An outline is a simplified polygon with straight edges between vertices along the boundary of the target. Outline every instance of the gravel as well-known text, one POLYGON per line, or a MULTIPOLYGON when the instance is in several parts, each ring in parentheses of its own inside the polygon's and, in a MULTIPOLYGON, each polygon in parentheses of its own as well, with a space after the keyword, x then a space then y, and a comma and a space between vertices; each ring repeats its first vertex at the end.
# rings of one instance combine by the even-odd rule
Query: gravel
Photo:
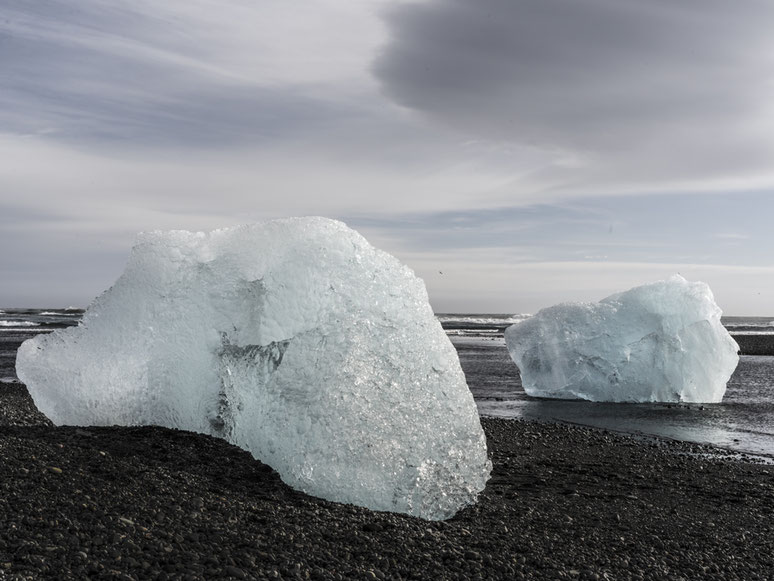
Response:
POLYGON ((492 477, 478 503, 446 522, 433 522, 324 501, 293 491, 269 468, 239 449, 213 437, 155 427, 53 427, 35 408, 22 384, 3 384, 0 395, 0 579, 429 579, 674 580, 687 579, 750 580, 774 578, 774 467, 705 446, 627 436, 572 426, 497 419, 482 419, 494 465, 492 477))

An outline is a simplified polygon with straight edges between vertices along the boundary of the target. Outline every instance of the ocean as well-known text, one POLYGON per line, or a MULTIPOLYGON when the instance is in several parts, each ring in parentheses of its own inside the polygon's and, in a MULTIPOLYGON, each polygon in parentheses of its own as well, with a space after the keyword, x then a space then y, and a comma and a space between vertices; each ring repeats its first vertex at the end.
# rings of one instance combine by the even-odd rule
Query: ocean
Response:
MULTIPOLYGON (((509 357, 502 332, 510 325, 530 316, 525 314, 437 314, 438 318, 457 351, 471 391, 482 416, 529 419, 585 425, 621 432, 662 437, 715 445, 740 453, 755 455, 774 462, 774 317, 723 317, 722 322, 743 348, 743 352, 766 353, 762 355, 742 355, 738 367, 729 382, 723 402, 719 404, 613 404, 531 398, 522 388, 517 367, 509 357)), ((20 343, 36 334, 78 324, 83 314, 81 308, 61 309, 0 309, 0 385, 19 381, 15 373, 15 355, 20 343)))
POLYGON ((512 323, 525 319, 528 315, 513 315, 437 314, 439 319, 457 350, 470 388, 482 416, 529 419, 585 425, 621 432, 655 436, 715 445, 737 452, 759 456, 774 461, 774 317, 723 317, 722 322, 744 350, 770 354, 764 355, 742 355, 736 370, 729 381, 723 402, 718 404, 598 403, 581 401, 541 399, 528 396, 522 388, 517 368, 510 358, 503 337, 503 330, 512 323))

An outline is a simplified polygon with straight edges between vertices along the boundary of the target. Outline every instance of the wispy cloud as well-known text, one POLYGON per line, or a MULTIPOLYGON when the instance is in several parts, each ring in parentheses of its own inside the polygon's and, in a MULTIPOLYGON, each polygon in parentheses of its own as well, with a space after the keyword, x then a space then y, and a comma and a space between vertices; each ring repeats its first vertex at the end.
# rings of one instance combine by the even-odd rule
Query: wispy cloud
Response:
POLYGON ((465 252, 455 256, 419 253, 408 257, 415 270, 426 282, 435 312, 467 312, 473 296, 489 308, 483 312, 534 312, 546 306, 564 302, 597 301, 616 292, 657 280, 662 280, 678 273, 690 280, 700 280, 709 284, 720 307, 729 315, 771 315, 774 311, 769 290, 774 287, 774 267, 752 266, 740 266, 733 264, 694 264, 682 262, 649 263, 610 261, 557 261, 510 263, 495 252, 488 257, 478 252, 465 252))
POLYGON ((715 237, 723 240, 736 241, 740 241, 749 240, 751 236, 749 234, 737 233, 720 233, 715 235, 715 237))
POLYGON ((463 251, 467 249, 495 249, 512 248, 522 261, 555 261, 588 260, 589 256, 620 262, 663 263, 678 261, 689 263, 714 263, 747 265, 768 264, 774 237, 769 214, 758 210, 771 204, 771 194, 767 191, 698 197, 694 194, 662 194, 655 198, 650 195, 587 198, 579 202, 448 212, 389 216, 367 219, 353 217, 349 220, 358 227, 371 231, 400 232, 400 242, 391 245, 395 248, 423 248, 429 250, 463 251), (741 249, 737 243, 755 238, 756 244, 741 249), (727 229, 738 229, 738 233, 716 234, 727 229))
POLYGON ((362 71, 375 52, 382 26, 368 9, 354 5, 340 11, 324 0, 306 2, 303 11, 280 2, 251 3, 172 0, 164 3, 82 0, 4 8, 0 29, 3 39, 3 89, 0 93, 3 127, 19 132, 46 133, 62 140, 129 146, 164 145, 213 148, 234 143, 263 143, 297 133, 300 127, 340 118, 347 100, 369 88, 362 71), (345 41, 326 32, 326 26, 353 26, 345 41))

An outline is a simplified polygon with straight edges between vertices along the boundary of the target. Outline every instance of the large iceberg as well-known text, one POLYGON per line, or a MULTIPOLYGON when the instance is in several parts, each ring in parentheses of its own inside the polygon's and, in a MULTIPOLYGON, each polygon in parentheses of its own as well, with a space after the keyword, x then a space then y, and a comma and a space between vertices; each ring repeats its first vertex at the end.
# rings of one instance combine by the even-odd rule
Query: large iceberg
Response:
POLYGON ((27 340, 18 351, 17 370, 39 409, 58 425, 159 425, 221 436, 275 468, 292 487, 326 499, 443 520, 474 501, 487 482, 491 467, 478 414, 455 351, 432 312, 423 282, 391 255, 373 248, 362 236, 339 222, 321 218, 296 218, 218 230, 208 233, 180 231, 141 233, 122 276, 86 310, 82 325, 27 340))
POLYGON ((689 282, 677 274, 668 280, 643 285, 590 304, 560 304, 542 310, 533 317, 509 327, 505 332, 507 347, 521 374, 522 383, 527 394, 538 397, 617 402, 721 402, 726 385, 738 362, 738 346, 720 322, 721 313, 708 286, 700 282, 689 282))

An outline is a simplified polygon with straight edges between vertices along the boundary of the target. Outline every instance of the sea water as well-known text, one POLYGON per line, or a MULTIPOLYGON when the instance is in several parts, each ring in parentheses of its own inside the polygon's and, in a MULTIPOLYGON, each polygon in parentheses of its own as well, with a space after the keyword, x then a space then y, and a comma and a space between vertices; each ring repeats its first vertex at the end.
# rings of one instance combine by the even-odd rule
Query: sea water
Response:
POLYGON ((78 325, 83 315, 84 310, 74 307, 54 309, 14 309, 6 308, 0 309, 0 384, 18 381, 15 370, 16 351, 22 342, 40 333, 46 333, 61 328, 78 325))
MULTIPOLYGON (((508 354, 502 333, 510 325, 529 316, 525 314, 438 314, 438 318, 457 350, 469 386, 482 416, 529 419, 577 424, 630 433, 643 434, 716 445, 735 451, 774 458, 774 355, 750 356, 742 355, 738 367, 730 380, 722 404, 655 404, 599 403, 540 399, 527 396, 521 386, 518 370, 508 354)), ((17 381, 14 364, 16 351, 20 343, 38 333, 78 324, 84 311, 71 308, 67 309, 0 309, 0 384, 17 381)), ((722 322, 733 336, 754 335, 769 339, 774 348, 774 317, 723 317, 722 322)))
MULTIPOLYGON (((540 399, 527 396, 522 388, 517 368, 510 358, 500 329, 507 327, 506 321, 528 315, 459 315, 443 314, 438 316, 456 348, 470 388, 482 416, 529 419, 585 425, 616 431, 657 436, 720 446, 737 452, 774 457, 774 356, 741 356, 736 370, 730 379, 724 399, 718 404, 599 403, 571 400, 540 399)), ((722 322, 733 336, 753 334, 770 340, 774 353, 774 317, 723 317, 722 322)))

